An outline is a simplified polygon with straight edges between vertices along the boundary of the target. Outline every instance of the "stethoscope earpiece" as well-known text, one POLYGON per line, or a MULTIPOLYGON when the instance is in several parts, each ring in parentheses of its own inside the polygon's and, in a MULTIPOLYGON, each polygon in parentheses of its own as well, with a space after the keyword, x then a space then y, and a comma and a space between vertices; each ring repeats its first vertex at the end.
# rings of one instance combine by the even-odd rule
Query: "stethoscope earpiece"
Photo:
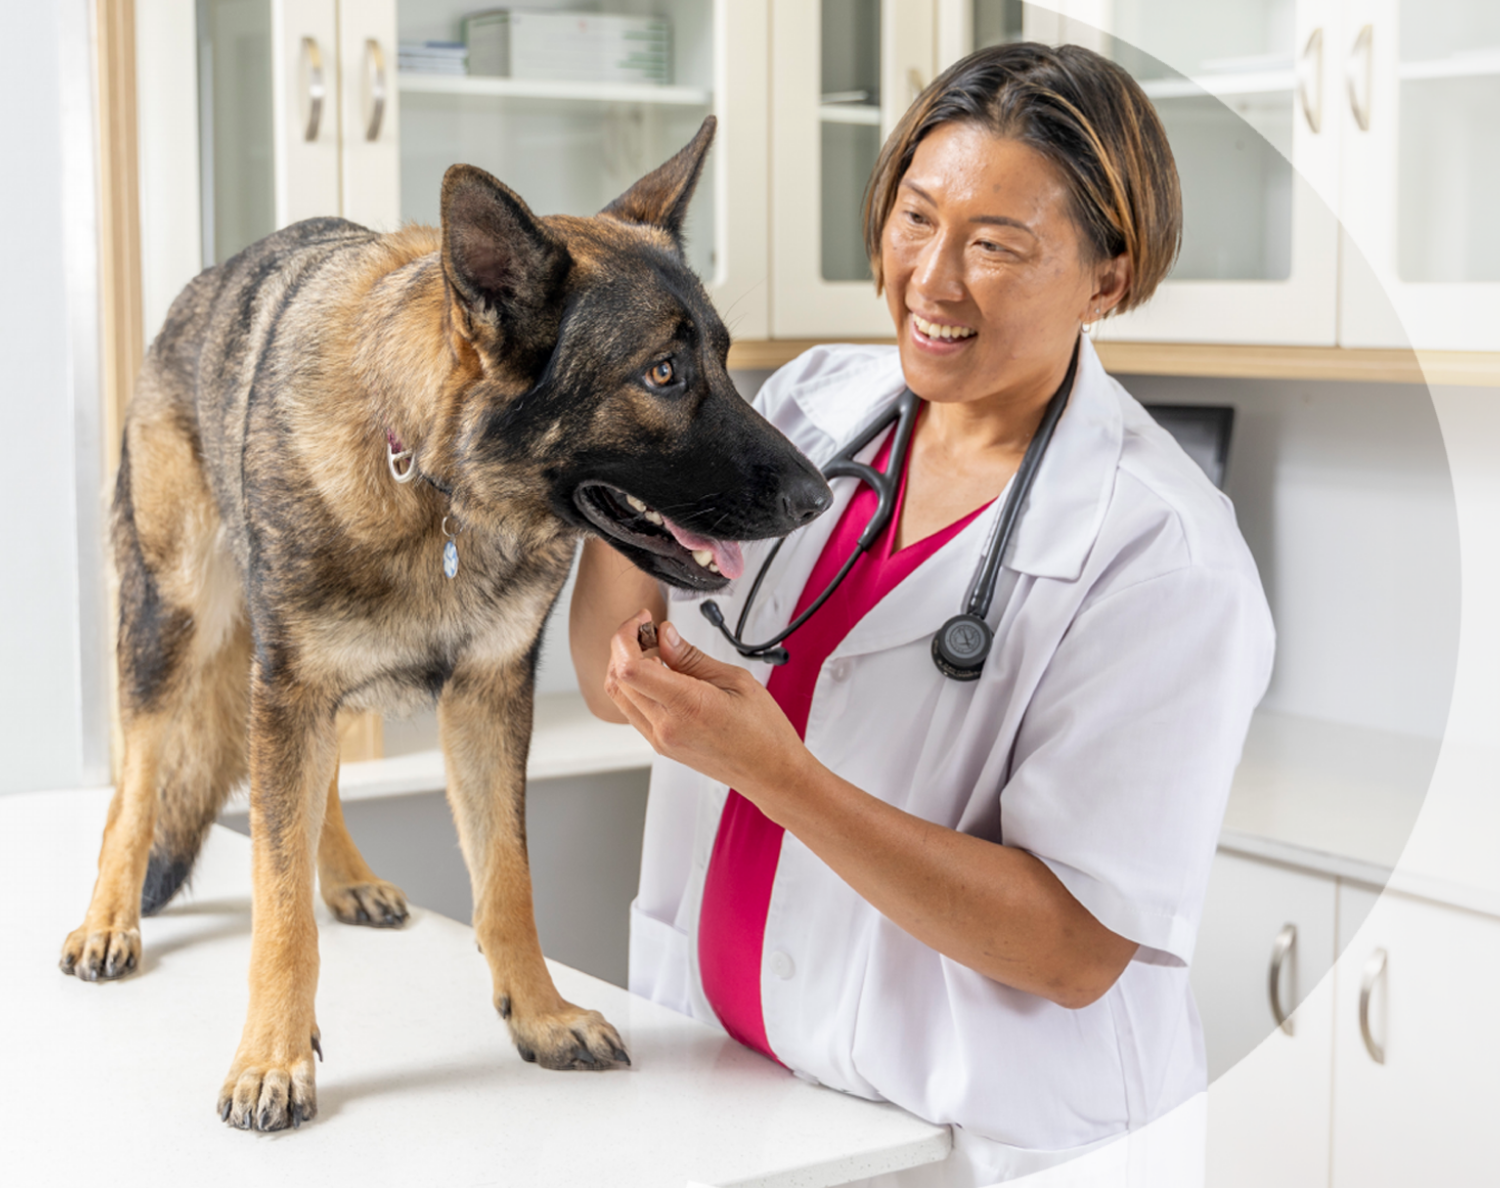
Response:
POLYGON ((993 633, 985 620, 974 615, 965 613, 950 618, 934 636, 932 646, 933 659, 938 668, 948 677, 962 681, 972 681, 980 676, 993 640, 993 633))

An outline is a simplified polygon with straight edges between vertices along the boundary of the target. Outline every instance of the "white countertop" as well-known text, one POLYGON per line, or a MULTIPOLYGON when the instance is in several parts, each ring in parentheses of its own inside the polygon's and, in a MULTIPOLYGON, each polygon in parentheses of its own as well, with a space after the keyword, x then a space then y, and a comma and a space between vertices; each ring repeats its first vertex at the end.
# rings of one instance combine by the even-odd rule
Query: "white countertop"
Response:
POLYGON ((61 974, 55 964, 63 937, 83 919, 109 790, 0 795, 0 895, 10 911, 2 970, 5 1021, 0 1036, 0 1177, 12 1184, 247 1184, 525 1186, 829 1185, 944 1158, 950 1135, 903 1112, 808 1084, 707 1027, 554 962, 553 975, 566 998, 602 1010, 626 1039, 635 1067, 603 1074, 549 1072, 520 1061, 489 1001, 489 977, 467 927, 420 909, 404 931, 339 926, 318 903, 322 970, 317 1009, 327 1061, 318 1068, 319 1118, 297 1131, 264 1136, 227 1129, 212 1108, 244 1020, 249 942, 249 843, 216 827, 197 866, 192 893, 143 925, 143 971, 119 982, 92 986, 61 974))
POLYGON ((1226 848, 1249 850, 1301 864, 1314 864, 1333 874, 1383 883, 1397 864, 1425 796, 1439 750, 1440 741, 1289 715, 1259 712, 1253 718, 1227 808, 1221 842, 1226 848))

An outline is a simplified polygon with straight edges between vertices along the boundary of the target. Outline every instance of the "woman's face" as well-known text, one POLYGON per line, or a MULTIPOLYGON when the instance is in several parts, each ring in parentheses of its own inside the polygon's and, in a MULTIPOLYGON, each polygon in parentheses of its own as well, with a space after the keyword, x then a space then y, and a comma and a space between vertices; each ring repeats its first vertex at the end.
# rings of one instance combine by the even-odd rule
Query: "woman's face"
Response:
POLYGON ((952 403, 993 400, 1002 405, 1048 398, 1062 378, 1081 324, 1120 300, 1129 266, 1123 259, 1091 263, 1069 211, 1068 192, 1061 172, 1039 152, 1017 141, 1000 138, 969 122, 939 125, 922 140, 902 181, 881 238, 882 262, 888 305, 895 323, 905 377, 910 387, 929 402, 952 403))

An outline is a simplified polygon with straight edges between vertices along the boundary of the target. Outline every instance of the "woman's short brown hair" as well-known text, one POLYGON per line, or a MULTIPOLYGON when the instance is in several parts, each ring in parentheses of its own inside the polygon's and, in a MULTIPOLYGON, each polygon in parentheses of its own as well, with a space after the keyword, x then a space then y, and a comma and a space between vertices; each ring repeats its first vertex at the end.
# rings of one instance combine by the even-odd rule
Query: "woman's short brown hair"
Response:
POLYGON ((883 285, 880 242, 899 187, 921 140, 938 126, 956 121, 975 124, 1000 137, 1024 143, 1043 154, 1059 168, 1067 182, 1073 215, 1091 262, 1126 255, 1132 267, 1130 283, 1117 309, 1122 312, 1145 303, 1175 262, 1181 239, 1181 198, 1177 172, 1166 134, 1152 105, 1138 85, 1120 66, 1083 47, 1014 43, 980 50, 945 70, 914 102, 884 145, 866 191, 863 216, 865 241, 879 290, 883 285))

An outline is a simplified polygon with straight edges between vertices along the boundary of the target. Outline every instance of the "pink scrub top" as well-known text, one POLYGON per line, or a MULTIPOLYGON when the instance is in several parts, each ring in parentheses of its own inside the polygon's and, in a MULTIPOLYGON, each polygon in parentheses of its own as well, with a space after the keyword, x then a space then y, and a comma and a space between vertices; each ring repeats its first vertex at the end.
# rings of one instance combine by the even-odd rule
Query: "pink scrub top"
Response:
MULTIPOLYGON (((776 1060, 767 1038, 761 1002, 761 970, 765 928, 784 832, 745 797, 731 789, 721 817, 706 876, 699 923, 698 952, 703 989, 724 1028, 738 1041, 776 1060)), ((893 550, 906 492, 907 468, 903 465, 894 513, 884 532, 860 558, 827 602, 788 641, 789 662, 772 670, 767 687, 800 736, 804 737, 816 683, 826 660, 854 626, 894 588, 983 511, 983 506, 921 541, 893 550)), ((858 539, 877 509, 878 497, 874 488, 864 485, 851 501, 808 578, 791 617, 795 618, 818 597, 856 548, 858 539)), ((886 473, 895 430, 891 431, 873 462, 873 468, 886 473)))

